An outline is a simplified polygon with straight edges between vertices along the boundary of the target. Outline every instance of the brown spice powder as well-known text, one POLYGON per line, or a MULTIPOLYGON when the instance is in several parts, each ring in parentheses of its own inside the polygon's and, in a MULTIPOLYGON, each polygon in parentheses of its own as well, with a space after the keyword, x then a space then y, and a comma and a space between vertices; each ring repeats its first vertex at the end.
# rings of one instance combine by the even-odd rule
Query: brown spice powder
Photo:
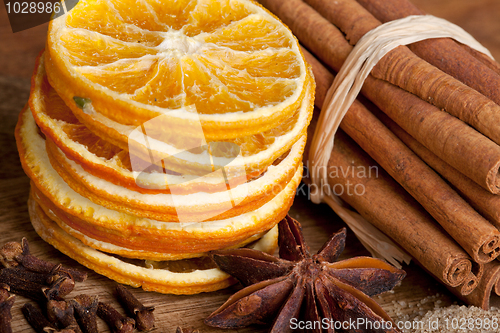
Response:
POLYGON ((411 314, 403 314, 405 308, 410 307, 406 302, 395 302, 397 318, 396 316, 395 321, 404 333, 478 333, 485 333, 500 332, 500 309, 492 306, 489 311, 473 306, 458 305, 456 304, 445 307, 440 306, 441 303, 439 294, 436 295, 427 297, 419 302, 415 307, 415 311, 411 314), (434 302, 434 309, 427 312, 421 310, 420 304, 434 302))

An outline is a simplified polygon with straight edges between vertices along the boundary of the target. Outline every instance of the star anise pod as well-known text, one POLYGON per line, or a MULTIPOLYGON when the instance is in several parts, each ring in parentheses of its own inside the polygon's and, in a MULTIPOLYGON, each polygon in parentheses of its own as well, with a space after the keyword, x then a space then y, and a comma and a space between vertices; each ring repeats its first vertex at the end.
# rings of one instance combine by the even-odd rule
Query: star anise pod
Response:
POLYGON ((279 258, 260 251, 245 248, 213 251, 211 256, 220 269, 235 277, 246 287, 232 296, 217 310, 205 320, 206 325, 222 328, 237 328, 255 324, 272 324, 271 332, 290 332, 300 328, 310 332, 334 332, 338 330, 346 332, 399 332, 392 320, 378 304, 369 297, 392 289, 396 285, 405 277, 405 272, 377 259, 369 257, 357 257, 341 261, 336 261, 345 246, 346 232, 345 228, 331 237, 316 254, 311 256, 304 240, 300 223, 288 216, 279 223, 279 258))

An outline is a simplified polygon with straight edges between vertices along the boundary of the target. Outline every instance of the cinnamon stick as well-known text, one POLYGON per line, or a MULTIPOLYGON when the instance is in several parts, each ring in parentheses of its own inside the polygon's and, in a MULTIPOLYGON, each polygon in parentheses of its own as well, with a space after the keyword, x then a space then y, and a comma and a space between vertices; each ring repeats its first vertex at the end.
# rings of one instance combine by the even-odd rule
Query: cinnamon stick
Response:
MULTIPOLYGON (((500 166, 500 147, 456 118, 442 111, 412 94, 405 91, 382 80, 376 79, 370 75, 365 82, 362 92, 385 113, 427 148, 484 188, 493 193, 500 193, 500 185, 499 172, 500 166)), ((279 1, 275 0, 261 0, 260 2, 278 16, 284 23, 288 25, 301 42, 319 58, 334 70, 339 70, 352 48, 338 29, 312 8, 300 0, 279 1)))
POLYGON ((483 277, 484 273, 484 269, 486 264, 478 264, 473 262, 472 270, 461 285, 454 287, 447 286, 449 289, 454 288, 457 295, 466 296, 472 293, 478 286, 483 277))
POLYGON ((422 145, 410 135, 390 119, 384 113, 376 113, 376 116, 402 141, 425 162, 452 184, 459 194, 467 200, 473 207, 498 228, 500 228, 500 196, 492 194, 479 186, 467 177, 462 174, 453 167, 438 157, 422 145))
POLYGON ((460 286, 456 287, 450 287, 457 289, 457 293, 462 296, 465 296, 470 294, 476 289, 479 284, 480 281, 477 276, 476 276, 471 272, 460 286))
MULTIPOLYGON (((409 49, 417 55, 442 71, 451 75, 467 85, 481 93, 496 103, 500 105, 500 91, 498 88, 500 85, 500 66, 490 58, 466 46, 459 44, 453 40, 448 38, 437 38, 422 41, 408 45, 409 49)), ((412 15, 423 15, 424 13, 415 6, 409 0, 357 0, 361 5, 382 22, 386 22, 406 17, 412 15)))
MULTIPOLYGON (((419 263, 439 280, 445 284, 456 286, 464 284, 471 273, 471 260, 467 254, 432 218, 413 198, 381 169, 376 177, 355 177, 361 174, 348 172, 327 173, 338 177, 329 179, 329 186, 334 189, 337 183, 346 188, 350 181, 351 188, 362 185, 365 191, 362 196, 354 196, 344 195, 343 199, 352 206, 366 219, 402 246, 419 263), (407 222, 402 225, 401 221, 407 222)), ((334 150, 330 158, 329 167, 335 170, 350 170, 355 166, 360 166, 364 171, 378 165, 357 147, 355 143, 351 143, 350 153, 342 155, 341 152, 349 152, 345 146, 349 144, 350 139, 341 133, 335 140, 334 150)), ((333 75, 328 71, 307 51, 303 50, 306 60, 312 65, 316 80, 316 105, 321 106, 328 86, 333 80, 333 75)), ((310 135, 314 132, 317 118, 313 118, 308 130, 310 135)), ((308 145, 304 156, 307 158, 308 145)))
POLYGON ((482 53, 474 49, 473 49, 466 45, 460 45, 463 49, 469 53, 474 57, 485 65, 499 75, 500 75, 500 63, 494 60, 482 53))
MULTIPOLYGON (((355 101, 345 116, 340 126, 353 139, 374 159, 434 217, 437 221, 463 248, 477 263, 486 263, 497 257, 500 253, 500 232, 479 214, 454 191, 450 186, 407 147, 369 111, 360 103, 355 101)), ((312 66, 315 77, 327 76, 327 70, 316 61, 312 60, 310 54, 305 53, 306 58, 312 66)), ((328 87, 320 87, 317 83, 317 91, 328 87)), ((322 92, 317 96, 325 96, 322 92)), ((316 102, 322 104, 321 99, 316 102)))
POLYGON ((485 264, 483 277, 481 278, 477 287, 468 295, 464 295, 460 294, 460 290, 457 288, 447 288, 451 291, 458 297, 464 301, 468 304, 476 306, 486 310, 490 308, 492 294, 496 287, 500 282, 500 263, 496 261, 485 264))
POLYGON ((459 120, 445 112, 441 111, 412 94, 407 93, 383 81, 369 76, 361 92, 402 128, 428 149, 482 187, 492 193, 496 194, 500 193, 500 180, 499 176, 500 160, 500 147, 496 144, 459 120))
POLYGON ((446 285, 457 286, 462 285, 471 272, 471 259, 467 254, 432 218, 425 210, 388 175, 379 168, 377 173, 360 176, 359 170, 371 170, 378 167, 355 143, 340 131, 337 135, 327 171, 329 175, 336 175, 328 178, 330 188, 340 192, 339 188, 363 189, 363 195, 348 195, 347 189, 340 195, 342 199, 357 210, 364 218, 390 237, 409 253, 413 258, 446 285))
MULTIPOLYGON (((500 134, 495 125, 500 123, 500 106, 476 91, 418 57, 405 46, 399 46, 385 55, 372 70, 371 74, 376 78, 387 81, 403 89, 416 95, 441 109, 445 110, 454 116, 469 124, 500 145, 500 134)), ((347 35, 345 36, 353 46, 363 35, 382 24, 375 17, 354 0, 338 0, 334 1, 320 0, 304 0, 347 35)))
POLYGON ((306 46, 311 51, 320 59, 337 71, 339 70, 353 48, 345 39, 344 34, 312 8, 300 0, 289 0, 285 1, 271 0, 259 0, 257 1, 281 19, 292 31, 302 44, 306 46))

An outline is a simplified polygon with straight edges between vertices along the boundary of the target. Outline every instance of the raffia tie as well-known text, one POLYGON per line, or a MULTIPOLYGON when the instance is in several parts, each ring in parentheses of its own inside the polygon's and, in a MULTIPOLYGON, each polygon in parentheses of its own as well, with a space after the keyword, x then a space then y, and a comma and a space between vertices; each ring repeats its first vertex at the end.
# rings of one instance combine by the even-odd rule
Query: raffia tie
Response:
POLYGON ((323 184, 328 185, 327 172, 327 166, 334 144, 334 137, 343 118, 359 93, 366 78, 377 63, 389 52, 398 46, 405 45, 432 38, 452 38, 493 58, 489 51, 463 29, 445 20, 429 15, 415 15, 385 23, 365 34, 357 43, 340 69, 326 95, 316 129, 313 138, 309 155, 311 180, 318 190, 311 194, 311 200, 316 203, 325 202, 336 212, 353 231, 365 247, 376 257, 382 258, 399 267, 399 262, 409 262, 410 256, 383 233, 355 212, 344 207, 340 199, 330 191, 325 195, 321 189, 323 184))

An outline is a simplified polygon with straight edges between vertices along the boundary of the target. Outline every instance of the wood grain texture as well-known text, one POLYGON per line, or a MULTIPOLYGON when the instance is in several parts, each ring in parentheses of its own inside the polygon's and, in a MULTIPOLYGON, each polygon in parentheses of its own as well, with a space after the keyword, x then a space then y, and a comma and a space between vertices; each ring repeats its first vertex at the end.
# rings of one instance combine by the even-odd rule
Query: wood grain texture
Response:
MULTIPOLYGON (((0 182, 0 244, 10 241, 20 241, 21 237, 27 237, 30 242, 33 253, 43 258, 77 268, 86 269, 74 261, 68 258, 40 239, 36 234, 30 224, 26 205, 29 188, 29 181, 21 168, 13 134, 18 113, 28 99, 30 80, 35 58, 44 45, 47 24, 14 34, 10 29, 3 4, 0 8, 0 151, 1 155, 0 182)), ((146 305, 156 305, 157 332, 174 332, 177 326, 196 328, 203 332, 227 332, 227 330, 213 329, 203 325, 203 319, 216 309, 240 287, 234 286, 222 291, 191 296, 164 295, 134 289, 134 294, 146 305)), ((445 18, 465 28, 490 50, 496 58, 500 60, 500 23, 497 16, 500 11, 500 1, 494 0, 412 0, 415 4, 428 13, 445 18)), ((409 275, 394 291, 375 298, 391 316, 395 316, 397 307, 393 305, 400 301, 413 305, 426 296, 440 293, 442 304, 450 304, 456 300, 431 277, 416 265, 412 264, 404 268, 409 275)), ((309 202, 305 196, 298 195, 290 213, 303 224, 305 237, 312 250, 316 251, 331 234, 345 225, 326 205, 315 205, 309 202)), ((113 294, 114 282, 87 270, 89 274, 89 280, 78 285, 69 297, 82 293, 98 294, 101 300, 108 301, 121 310, 113 294)), ((24 319, 19 309, 27 300, 18 296, 12 311, 14 332, 33 332, 24 319)), ((341 259, 357 255, 368 255, 351 231, 349 232, 346 249, 341 259)), ((265 328, 252 327, 238 330, 236 332, 267 332, 265 328)), ((99 320, 99 332, 108 332, 106 325, 99 320)), ((422 305, 424 311, 433 308, 433 303, 422 305)), ((414 311, 414 307, 403 310, 408 313, 414 311)))

